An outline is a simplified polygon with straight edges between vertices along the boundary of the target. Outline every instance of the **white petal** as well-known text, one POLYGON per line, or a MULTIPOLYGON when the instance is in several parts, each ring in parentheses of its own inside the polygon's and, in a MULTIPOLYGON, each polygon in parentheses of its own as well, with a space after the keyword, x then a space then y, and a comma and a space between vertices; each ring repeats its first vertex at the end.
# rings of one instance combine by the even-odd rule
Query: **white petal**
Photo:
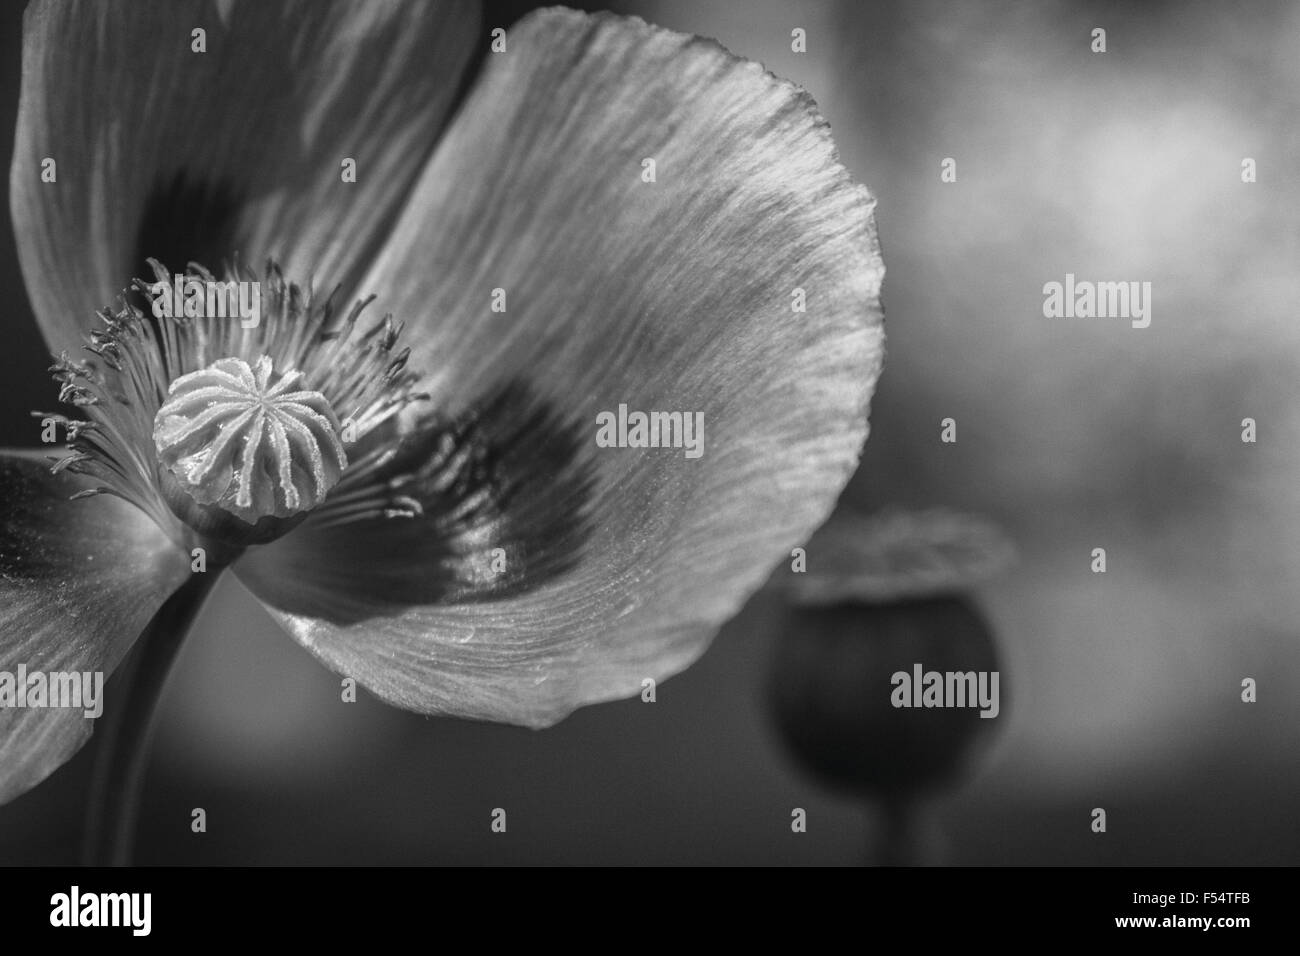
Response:
MULTIPOLYGON (((87 486, 85 480, 66 474, 50 475, 49 462, 31 453, 0 452, 0 651, 0 670, 16 678, 21 664, 28 674, 56 672, 99 673, 106 679, 157 610, 190 573, 189 559, 137 508, 108 494, 72 501, 68 497, 87 486)), ((82 709, 0 706, 0 804, 33 787, 74 755, 91 735, 94 721, 82 709)))
POLYGON ((236 568, 295 636, 331 666, 404 708, 538 725, 552 723, 579 705, 632 694, 694 661, 715 631, 826 516, 858 462, 882 351, 879 256, 869 194, 838 164, 829 131, 807 95, 705 40, 676 35, 631 19, 547 9, 513 29, 440 145, 365 289, 380 295, 379 307, 408 322, 413 366, 427 369, 435 407, 452 412, 505 391, 531 396, 530 409, 555 424, 541 448, 559 448, 578 435, 573 456, 512 456, 508 432, 488 426, 490 459, 506 458, 506 479, 526 485, 514 499, 502 495, 496 518, 433 548, 408 529, 437 530, 418 521, 321 535, 295 532, 236 568), (703 455, 688 459, 681 448, 597 448, 595 416, 620 406, 704 415, 703 455), (441 587, 467 553, 483 559, 494 545, 526 562, 540 550, 541 574, 525 567, 510 590, 441 587), (506 290, 507 312, 491 312, 492 289, 506 290), (656 162, 656 182, 641 179, 645 157, 656 162), (794 311, 796 288, 805 290, 807 311, 794 311))
POLYGON ((439 133, 477 36, 477 6, 470 0, 343 2, 336 0, 239 0, 219 7, 208 0, 37 0, 24 20, 23 76, 10 196, 25 280, 47 341, 53 351, 78 348, 96 309, 112 304, 131 278, 148 274, 143 259, 152 255, 179 272, 191 258, 215 269, 236 252, 255 265, 274 254, 294 277, 312 273, 322 285, 350 284, 375 249, 439 133), (356 183, 343 182, 343 160, 356 161, 356 183), (55 182, 42 181, 46 160, 54 160, 55 182), (203 30, 206 52, 195 52, 195 30, 203 30))

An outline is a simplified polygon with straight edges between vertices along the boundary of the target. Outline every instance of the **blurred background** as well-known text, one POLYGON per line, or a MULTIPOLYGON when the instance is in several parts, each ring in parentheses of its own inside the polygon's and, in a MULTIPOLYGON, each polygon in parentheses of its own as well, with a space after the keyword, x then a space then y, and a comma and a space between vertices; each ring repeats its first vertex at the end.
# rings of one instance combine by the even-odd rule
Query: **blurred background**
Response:
MULTIPOLYGON (((649 0, 595 5, 709 37, 808 88, 832 125, 844 164, 879 196, 889 351, 862 468, 843 499, 852 508, 952 506, 996 519, 1020 548, 1021 562, 975 594, 995 633, 1010 706, 998 721, 1000 733, 965 785, 939 794, 930 807, 948 864, 1294 864, 1300 861, 1300 635, 1300 321, 1300 226, 1300 6, 1284 3, 1061 3, 649 0), (1153 322, 1141 331, 1118 319, 1044 319, 1042 285, 1065 276, 1153 283, 1153 322), (940 443, 940 420, 957 419, 958 442, 940 443), (1240 702, 1244 677, 1258 680, 1258 704, 1240 702), (1107 808, 1107 834, 1092 834, 1090 811, 1107 808), (1258 443, 1241 442, 1242 418, 1257 419, 1258 443), (1094 547, 1107 549, 1107 574, 1090 572, 1094 547), (1090 52, 1092 28, 1106 29, 1107 53, 1090 52), (939 181, 943 158, 957 160, 957 182, 939 181), (1256 159, 1258 182, 1242 183, 1242 158, 1256 159), (791 51, 793 28, 807 30, 807 53, 791 51)), ((765 693, 781 620, 776 596, 760 594, 692 669, 660 686, 654 705, 635 700, 585 709, 546 732, 411 716, 366 697, 341 705, 338 680, 279 630, 231 578, 217 595, 230 613, 198 625, 166 690, 144 803, 137 862, 223 864, 370 863, 860 864, 875 821, 865 806, 806 777, 779 742, 765 693), (494 807, 508 810, 508 836, 489 832, 494 807), (191 808, 207 810, 208 833, 190 833, 191 808), (807 809, 807 833, 790 832, 793 807, 807 809)), ((46 353, 27 304, 5 202, 0 254, 5 334, 0 443, 30 447, 39 435, 28 410, 54 406, 46 353)), ((75 863, 94 744, 40 787, 0 810, 0 864, 75 863)), ((0 163, 8 169, 18 88, 21 3, 0 8, 0 163)), ((483 29, 510 25, 530 4, 489 4, 483 29)))

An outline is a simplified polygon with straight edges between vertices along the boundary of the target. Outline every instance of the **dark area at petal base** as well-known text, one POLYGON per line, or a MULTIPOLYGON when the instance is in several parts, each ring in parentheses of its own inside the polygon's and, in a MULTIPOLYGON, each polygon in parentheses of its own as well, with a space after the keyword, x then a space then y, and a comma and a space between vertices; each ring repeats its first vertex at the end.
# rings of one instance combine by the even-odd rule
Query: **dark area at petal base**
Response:
POLYGON ((131 273, 122 279, 125 287, 133 277, 152 277, 146 259, 157 259, 175 272, 184 273, 187 262, 196 262, 219 274, 223 271, 223 265, 237 249, 237 217, 243 198, 229 184, 196 180, 181 170, 171 176, 160 178, 151 191, 140 220, 129 266, 131 273))
POLYGON ((595 478, 593 465, 582 457, 584 432, 523 383, 513 383, 453 422, 440 421, 406 444, 405 450, 382 473, 396 477, 422 464, 436 463, 418 495, 425 513, 415 518, 374 518, 331 527, 315 517, 274 545, 250 551, 241 563, 242 576, 261 597, 282 610, 324 618, 344 625, 411 606, 463 603, 515 596, 566 573, 582 559, 591 528, 589 510, 595 478))

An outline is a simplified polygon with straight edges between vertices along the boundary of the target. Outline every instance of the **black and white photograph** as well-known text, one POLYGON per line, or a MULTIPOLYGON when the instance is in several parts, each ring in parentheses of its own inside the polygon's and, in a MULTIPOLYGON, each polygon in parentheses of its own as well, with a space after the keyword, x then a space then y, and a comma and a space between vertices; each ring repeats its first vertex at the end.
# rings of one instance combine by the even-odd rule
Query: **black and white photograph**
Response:
MULTIPOLYGON (((583 0, 568 7, 481 0, 0 0, 0 158, 9 168, 0 267, 0 873, 32 902, 4 906, 5 923, 82 940, 171 937, 166 886, 226 886, 288 867, 323 888, 424 868, 867 868, 865 885, 1039 884, 1043 867, 1069 880, 1079 919, 1115 938, 1161 928, 1241 941, 1264 925, 1250 880, 1300 861, 1300 4, 1070 0, 583 0)), ((1015 940, 1013 892, 989 911, 1015 940)))

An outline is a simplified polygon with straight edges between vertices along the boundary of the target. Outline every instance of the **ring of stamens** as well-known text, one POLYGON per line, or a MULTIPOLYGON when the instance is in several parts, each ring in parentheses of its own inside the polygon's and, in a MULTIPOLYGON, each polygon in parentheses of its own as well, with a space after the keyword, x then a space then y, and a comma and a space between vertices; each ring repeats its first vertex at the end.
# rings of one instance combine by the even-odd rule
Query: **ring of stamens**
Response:
MULTIPOLYGON (((158 316, 157 297, 170 296, 173 278, 161 264, 150 259, 156 282, 135 281, 133 288, 151 308, 147 313, 125 294, 117 311, 100 311, 101 326, 91 333, 87 359, 75 362, 65 354, 52 368, 63 401, 79 408, 85 420, 38 412, 67 426, 69 453, 53 466, 90 476, 97 483, 78 496, 111 493, 133 502, 180 537, 208 529, 164 487, 173 481, 201 507, 218 508, 248 525, 266 517, 279 518, 321 507, 348 465, 345 447, 395 419, 410 404, 428 398, 416 389, 416 375, 406 368, 409 349, 397 348, 402 326, 387 316, 363 332, 358 321, 373 296, 358 302, 340 319, 332 297, 316 302, 309 288, 287 281, 273 262, 260 277, 236 263, 227 272, 227 280, 260 283, 261 320, 252 327, 226 315, 158 316)), ((215 283, 213 274, 192 262, 184 279, 215 283)), ((392 514, 414 514, 416 509, 397 507, 392 514)))

